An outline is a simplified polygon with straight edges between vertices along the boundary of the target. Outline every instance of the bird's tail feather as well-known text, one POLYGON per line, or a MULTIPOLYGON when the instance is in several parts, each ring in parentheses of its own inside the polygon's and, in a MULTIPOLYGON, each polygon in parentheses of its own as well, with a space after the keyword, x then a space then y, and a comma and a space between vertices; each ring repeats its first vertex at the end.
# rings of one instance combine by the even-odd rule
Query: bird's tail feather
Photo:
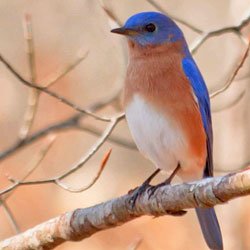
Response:
POLYGON ((199 221, 202 231, 204 237, 206 242, 210 249, 215 250, 223 250, 223 245, 221 232, 220 228, 215 212, 214 208, 196 208, 196 211, 199 221))

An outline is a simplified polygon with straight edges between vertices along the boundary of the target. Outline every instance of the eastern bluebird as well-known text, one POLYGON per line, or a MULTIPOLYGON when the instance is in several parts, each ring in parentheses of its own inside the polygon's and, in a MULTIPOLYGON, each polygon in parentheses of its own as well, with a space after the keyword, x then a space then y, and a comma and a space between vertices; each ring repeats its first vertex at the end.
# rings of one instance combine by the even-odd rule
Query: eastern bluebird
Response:
MULTIPOLYGON (((144 185, 148 185, 153 176, 162 169, 174 172, 164 183, 169 183, 176 173, 185 181, 213 176, 213 157, 212 152, 213 138, 209 94, 202 76, 189 50, 183 34, 173 20, 163 14, 156 12, 142 12, 130 17, 123 27, 111 30, 112 32, 124 35, 128 38, 129 62, 125 83, 125 92, 124 100, 126 117, 129 128, 140 152, 152 161, 157 168, 153 175, 148 178, 144 185)), ((222 236, 214 208, 195 208, 205 240, 210 249, 223 250, 222 236)))

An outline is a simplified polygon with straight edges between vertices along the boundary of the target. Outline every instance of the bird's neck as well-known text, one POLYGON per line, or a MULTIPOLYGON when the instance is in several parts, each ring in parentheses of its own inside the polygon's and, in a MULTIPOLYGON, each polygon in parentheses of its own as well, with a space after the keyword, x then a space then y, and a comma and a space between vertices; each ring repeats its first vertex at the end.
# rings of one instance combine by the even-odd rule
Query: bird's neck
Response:
POLYGON ((148 61, 152 58, 156 58, 167 57, 172 54, 179 54, 181 53, 183 57, 187 57, 190 53, 188 49, 187 45, 184 39, 182 39, 175 42, 172 42, 164 43, 160 45, 152 45, 142 46, 139 44, 131 40, 128 41, 128 45, 130 57, 130 60, 135 60, 140 59, 148 61))

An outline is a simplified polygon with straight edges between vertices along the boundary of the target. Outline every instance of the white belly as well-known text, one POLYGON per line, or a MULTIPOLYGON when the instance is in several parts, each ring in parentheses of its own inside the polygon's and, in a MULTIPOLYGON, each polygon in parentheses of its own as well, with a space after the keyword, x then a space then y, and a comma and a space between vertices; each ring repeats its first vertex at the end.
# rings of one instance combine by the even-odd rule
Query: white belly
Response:
POLYGON ((132 135, 139 150, 157 166, 155 167, 170 171, 176 168, 177 164, 186 161, 186 152, 187 147, 185 138, 175 123, 170 119, 164 117, 160 115, 150 106, 138 95, 135 95, 130 103, 125 110, 127 122, 132 135))

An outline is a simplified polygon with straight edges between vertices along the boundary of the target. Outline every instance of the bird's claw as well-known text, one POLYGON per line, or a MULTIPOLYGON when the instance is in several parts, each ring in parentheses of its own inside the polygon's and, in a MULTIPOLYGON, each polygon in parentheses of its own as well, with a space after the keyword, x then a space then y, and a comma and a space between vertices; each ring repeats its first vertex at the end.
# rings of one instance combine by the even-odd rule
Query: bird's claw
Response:
POLYGON ((147 183, 143 183, 142 185, 134 189, 129 191, 128 194, 129 194, 133 193, 131 198, 130 198, 129 202, 132 208, 136 207, 135 206, 136 201, 141 194, 145 192, 145 190, 152 187, 151 185, 147 183))
POLYGON ((149 199, 152 197, 157 189, 167 184, 163 183, 160 183, 160 184, 154 186, 150 186, 149 191, 149 199))
MULTIPOLYGON (((167 185, 169 185, 169 183, 164 182, 157 185, 153 186, 149 185, 151 184, 145 183, 144 183, 140 186, 136 188, 129 191, 128 194, 132 194, 132 196, 129 201, 129 203, 132 209, 135 207, 136 201, 141 194, 148 190, 149 195, 148 198, 149 199, 153 196, 156 190, 162 186, 167 185)), ((167 214, 173 216, 182 216, 186 214, 188 212, 184 210, 179 210, 181 211, 166 211, 167 214)))

